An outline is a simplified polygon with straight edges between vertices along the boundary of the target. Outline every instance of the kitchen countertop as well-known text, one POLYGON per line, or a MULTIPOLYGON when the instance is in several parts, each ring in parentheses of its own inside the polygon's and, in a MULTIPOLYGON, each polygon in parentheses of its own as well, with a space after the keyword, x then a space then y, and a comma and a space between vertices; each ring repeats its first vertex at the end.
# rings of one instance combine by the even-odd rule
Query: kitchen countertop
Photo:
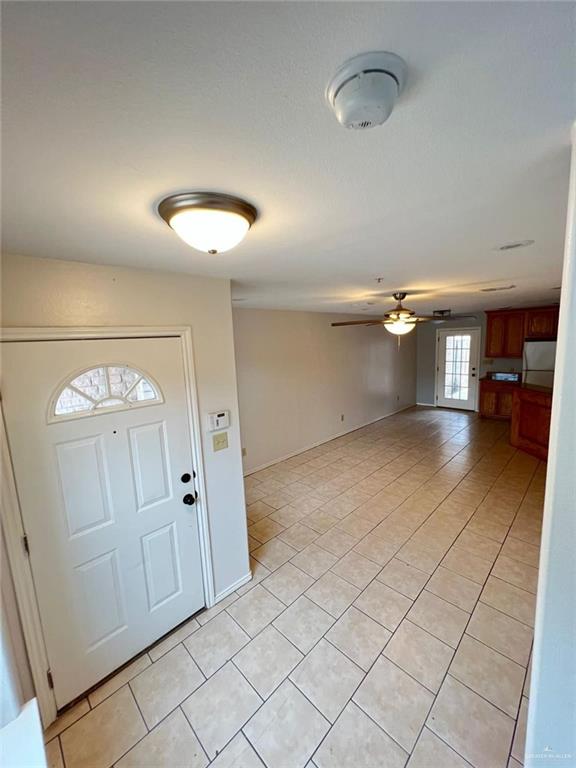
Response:
POLYGON ((479 381, 491 382, 495 384, 519 388, 526 390, 539 392, 552 395, 554 388, 545 386, 533 384, 528 384, 520 382, 506 381, 494 380, 488 376, 484 376, 479 379, 479 381))
POLYGON ((539 385, 523 383, 519 385, 521 389, 526 390, 538 392, 546 394, 552 395, 553 391, 552 387, 543 386, 539 385))

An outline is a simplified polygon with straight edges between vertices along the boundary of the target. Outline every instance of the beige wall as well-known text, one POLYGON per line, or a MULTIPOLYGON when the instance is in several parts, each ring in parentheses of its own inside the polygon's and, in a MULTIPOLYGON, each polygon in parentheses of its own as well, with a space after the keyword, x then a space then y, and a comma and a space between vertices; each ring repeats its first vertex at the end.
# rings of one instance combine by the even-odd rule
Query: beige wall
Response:
POLYGON ((242 444, 246 451, 244 471, 251 471, 415 403, 416 385, 416 345, 415 332, 403 338, 398 351, 397 339, 380 327, 331 328, 330 323, 336 320, 354 319, 349 315, 344 316, 307 312, 235 309, 233 313, 242 437, 242 444))
POLYGON ((194 277, 182 274, 94 265, 74 262, 9 256, 2 261, 2 325, 8 326, 190 326, 192 330, 207 490, 208 511, 214 562, 215 593, 221 593, 248 573, 248 564, 237 394, 229 281, 194 277), (216 453, 212 451, 209 433, 205 431, 206 413, 221 409, 231 409, 230 448, 216 453))

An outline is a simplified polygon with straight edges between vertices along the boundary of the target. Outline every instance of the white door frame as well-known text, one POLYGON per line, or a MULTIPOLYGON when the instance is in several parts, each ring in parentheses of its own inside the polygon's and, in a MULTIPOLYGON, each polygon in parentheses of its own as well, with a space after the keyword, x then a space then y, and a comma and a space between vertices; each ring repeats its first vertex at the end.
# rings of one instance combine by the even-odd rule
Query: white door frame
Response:
MULTIPOLYGON (((201 429, 194 364, 191 327, 123 327, 74 327, 66 328, 50 327, 8 328, 0 329, 0 343, 67 340, 176 337, 181 340, 187 398, 187 408, 193 464, 196 472, 197 509, 204 590, 207 608, 215 604, 215 593, 203 456, 201 438, 201 429)), ((49 665, 29 558, 24 547, 25 530, 15 482, 4 419, 0 401, 1 483, 1 519, 23 632, 36 694, 44 727, 48 726, 57 716, 57 708, 53 691, 48 682, 47 673, 49 665)))
POLYGON ((482 330, 480 326, 456 328, 451 327, 447 328, 436 328, 435 356, 434 383, 434 406, 438 407, 437 403, 438 385, 438 372, 440 361, 439 357, 440 339, 440 332, 463 332, 478 331, 477 360, 476 359, 477 382, 474 405, 474 412, 479 411, 480 369, 482 334, 482 330))

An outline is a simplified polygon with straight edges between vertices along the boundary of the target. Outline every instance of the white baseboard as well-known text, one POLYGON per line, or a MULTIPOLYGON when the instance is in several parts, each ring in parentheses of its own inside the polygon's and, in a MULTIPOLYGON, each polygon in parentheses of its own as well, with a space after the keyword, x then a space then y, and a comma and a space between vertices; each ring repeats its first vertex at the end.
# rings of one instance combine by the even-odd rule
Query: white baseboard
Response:
POLYGON ((312 449, 350 433, 358 430, 375 423, 383 419, 414 407, 416 405, 422 405, 419 403, 414 403, 384 414, 376 418, 332 435, 312 444, 302 447, 291 453, 278 457, 271 461, 251 469, 244 471, 244 476, 248 476, 262 470, 312 449))
POLYGON ((247 583, 252 579, 252 572, 250 571, 246 575, 242 577, 235 582, 224 590, 215 595, 214 605, 221 601, 237 589, 241 587, 247 583))
POLYGON ((431 403, 417 402, 416 405, 419 406, 432 407, 436 407, 435 403, 431 403))

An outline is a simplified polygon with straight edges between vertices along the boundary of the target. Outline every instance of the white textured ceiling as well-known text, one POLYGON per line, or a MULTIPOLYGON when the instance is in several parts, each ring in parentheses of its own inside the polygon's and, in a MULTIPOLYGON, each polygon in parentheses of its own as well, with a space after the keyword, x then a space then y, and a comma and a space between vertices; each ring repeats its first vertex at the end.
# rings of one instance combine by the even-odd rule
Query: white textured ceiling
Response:
POLYGON ((238 306, 357 311, 379 311, 395 288, 420 291, 408 303, 422 311, 436 308, 475 309, 558 299, 567 191, 570 122, 574 119, 575 4, 556 2, 228 3, 160 2, 19 2, 3 4, 4 248, 18 254, 165 269, 232 278, 238 306), (368 50, 391 50, 407 60, 408 85, 388 124, 366 132, 347 131, 339 126, 323 100, 326 83, 344 59, 368 50), (167 194, 190 189, 218 190, 244 196, 259 208, 260 218, 241 246, 217 257, 199 253, 184 245, 155 214, 155 203, 167 194), (528 237, 537 241, 531 248, 503 253, 493 250, 499 244, 528 237), (480 294, 481 287, 515 284, 518 288, 506 293, 480 294))

